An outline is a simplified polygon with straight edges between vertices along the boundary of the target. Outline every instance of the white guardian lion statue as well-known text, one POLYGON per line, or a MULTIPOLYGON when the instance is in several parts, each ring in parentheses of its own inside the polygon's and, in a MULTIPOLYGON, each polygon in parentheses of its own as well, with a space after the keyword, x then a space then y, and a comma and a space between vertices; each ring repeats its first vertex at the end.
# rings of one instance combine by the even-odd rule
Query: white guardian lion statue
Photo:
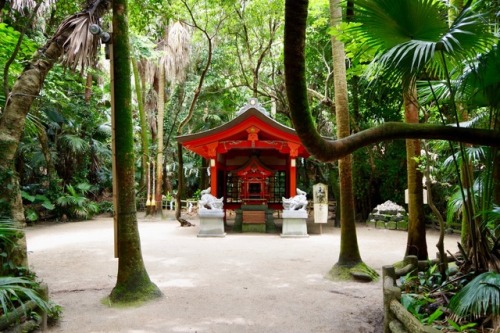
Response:
POLYGON ((212 210, 217 210, 221 211, 223 208, 223 197, 219 198, 217 198, 211 194, 211 189, 210 187, 200 192, 201 193, 201 197, 199 201, 198 202, 198 206, 199 210, 205 210, 203 209, 212 210))
POLYGON ((303 191, 298 188, 297 189, 297 195, 288 199, 283 197, 282 196, 284 210, 304 210, 305 212, 308 202, 306 195, 306 192, 303 191))

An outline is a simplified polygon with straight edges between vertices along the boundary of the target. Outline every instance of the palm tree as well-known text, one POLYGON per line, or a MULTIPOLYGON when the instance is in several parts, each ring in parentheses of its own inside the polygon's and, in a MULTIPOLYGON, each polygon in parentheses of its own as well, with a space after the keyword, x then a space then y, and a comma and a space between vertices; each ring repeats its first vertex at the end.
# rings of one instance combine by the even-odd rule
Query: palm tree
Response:
MULTIPOLYGON (((345 276, 345 269, 351 272, 352 275, 359 276, 359 269, 350 271, 354 267, 362 267, 367 274, 362 275, 368 279, 374 279, 378 274, 364 265, 361 258, 357 241, 355 222, 355 215, 352 176, 352 156, 349 155, 339 160, 340 204, 341 244, 338 263, 332 269, 328 275, 332 277, 338 277, 345 276)), ((349 136, 350 131, 349 120, 349 110, 346 71, 344 46, 342 42, 338 41, 336 37, 332 36, 332 43, 334 78, 335 106, 337 121, 337 138, 343 138, 349 136)), ((342 12, 339 0, 330 0, 330 7, 331 25, 335 26, 341 23, 342 19, 342 12)))
MULTIPOLYGON (((451 56, 467 56, 470 49, 463 52, 461 48, 470 47, 481 50, 487 45, 490 38, 482 25, 472 26, 471 21, 474 17, 474 13, 466 11, 456 19, 449 29, 442 16, 445 9, 440 2, 423 0, 419 1, 395 1, 389 0, 367 1, 362 0, 355 3, 358 7, 358 21, 364 25, 354 29, 367 39, 367 44, 377 49, 378 54, 372 65, 373 74, 390 76, 392 83, 402 80, 405 110, 405 118, 407 122, 418 123, 418 102, 416 96, 416 80, 423 75, 439 75, 443 70, 435 65, 434 58, 438 51, 444 51, 451 56), (473 35, 476 40, 472 40, 464 31, 473 35)), ((427 259, 427 249, 425 237, 425 222, 423 216, 422 176, 414 159, 420 155, 420 144, 418 140, 407 140, 407 153, 409 205, 409 228, 406 255, 416 255, 421 259, 427 259)))
POLYGON ((186 73, 187 67, 190 61, 190 50, 191 38, 189 29, 179 21, 177 21, 167 28, 167 37, 164 41, 164 50, 162 50, 162 55, 160 59, 159 72, 159 79, 157 126, 158 130, 156 184, 156 207, 161 213, 163 188, 163 172, 165 164, 164 159, 164 143, 165 139, 164 134, 165 84, 167 81, 173 88, 176 85, 183 85, 186 78, 186 73))
POLYGON ((118 271, 117 282, 110 295, 110 300, 115 303, 124 303, 144 301, 159 297, 163 294, 150 279, 145 268, 141 251, 141 246, 137 223, 135 189, 135 170, 134 137, 132 121, 130 52, 127 17, 127 0, 113 0, 113 56, 115 104, 115 151, 116 179, 118 191, 116 212, 117 216, 118 264, 118 271))
MULTIPOLYGON (((471 10, 462 12, 450 29, 440 17, 440 8, 435 1, 391 0, 368 1, 360 0, 356 2, 359 14, 358 19, 364 24, 356 30, 367 40, 368 45, 381 50, 372 68, 376 73, 386 69, 385 74, 394 82, 403 82, 404 87, 408 87, 437 55, 452 53, 463 57, 473 55, 479 47, 487 47, 491 38, 484 25, 471 10), (401 27, 405 24, 414 30, 408 30, 401 27), (378 5, 384 5, 384 10, 378 5)), ((305 75, 305 60, 304 51, 308 1, 304 0, 299 1, 287 0, 285 11, 285 38, 284 55, 287 96, 295 129, 303 144, 314 157, 323 161, 333 161, 349 154, 361 147, 385 140, 407 138, 434 139, 448 140, 495 146, 499 146, 500 130, 485 130, 425 124, 387 123, 334 141, 324 140, 318 133, 308 105, 305 75), (476 140, 478 135, 491 138, 487 140, 476 140)), ((431 71, 438 72, 439 68, 430 66, 431 71)))
MULTIPOLYGON (((311 154, 320 161, 333 161, 345 156, 362 147, 385 140, 413 138, 448 140, 496 147, 500 146, 500 131, 469 128, 456 128, 448 126, 427 124, 409 124, 394 122, 388 122, 372 128, 353 134, 346 138, 335 140, 324 140, 317 131, 309 107, 307 99, 307 89, 305 77, 305 62, 304 51, 308 1, 304 0, 293 1, 287 0, 285 10, 285 34, 284 57, 287 95, 290 105, 290 110, 295 129, 301 140, 311 154)), ((439 48, 450 47, 450 39, 457 37, 450 35, 439 43, 439 48)), ((400 72, 400 68, 395 68, 394 73, 400 72)), ((478 41, 484 43, 484 38, 478 41)))

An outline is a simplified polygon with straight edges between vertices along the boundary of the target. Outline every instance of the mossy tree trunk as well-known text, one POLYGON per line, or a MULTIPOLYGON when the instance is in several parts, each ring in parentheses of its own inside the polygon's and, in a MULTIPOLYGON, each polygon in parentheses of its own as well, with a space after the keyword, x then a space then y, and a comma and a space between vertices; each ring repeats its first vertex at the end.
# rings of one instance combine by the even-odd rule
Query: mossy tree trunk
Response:
POLYGON ((114 92, 116 152, 116 178, 118 190, 117 206, 114 211, 117 215, 118 239, 118 273, 116 285, 110 295, 110 300, 115 303, 140 302, 162 296, 161 292, 156 285, 152 283, 147 273, 143 261, 136 212, 135 187, 135 163, 132 119, 130 54, 127 17, 127 0, 113 0, 113 44, 114 92))
MULTIPOLYGON (((5 107, 0 118, 0 189, 0 214, 13 219, 17 225, 22 228, 25 224, 22 201, 19 189, 18 178, 14 165, 14 160, 25 125, 25 119, 35 98, 39 95, 44 81, 47 74, 60 57, 63 51, 61 47, 69 35, 68 31, 49 41, 46 45, 39 50, 16 81, 6 101, 5 107)), ((19 250, 15 264, 27 265, 27 257, 25 236, 18 242, 19 250)))
POLYGON ((149 152, 148 129, 144 107, 144 97, 143 99, 144 86, 140 76, 136 59, 132 55, 131 60, 134 76, 135 88, 139 114, 141 133, 141 169, 140 184, 139 182, 141 188, 146 188, 146 181, 150 181, 146 177, 147 164, 149 159, 149 152))

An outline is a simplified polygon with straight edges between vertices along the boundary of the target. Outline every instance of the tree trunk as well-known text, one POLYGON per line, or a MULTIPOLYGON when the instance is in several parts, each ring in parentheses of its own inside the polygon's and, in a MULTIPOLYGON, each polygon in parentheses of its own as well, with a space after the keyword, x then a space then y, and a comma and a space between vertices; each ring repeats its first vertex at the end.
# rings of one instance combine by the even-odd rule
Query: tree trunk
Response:
POLYGON ((437 207, 435 205, 433 199, 432 191, 431 168, 431 159, 427 145, 424 142, 424 147, 426 159, 424 171, 426 180, 427 202, 433 213, 438 221, 440 233, 438 241, 436 245, 439 255, 439 263, 438 265, 442 280, 445 281, 447 277, 448 261, 446 253, 444 247, 445 227, 446 227, 444 219, 437 207))
POLYGON ((50 153, 49 142, 48 144, 49 141, 45 128, 38 128, 37 134, 39 142, 40 142, 41 150, 44 156, 45 162, 46 162, 47 174, 49 181, 49 183, 52 183, 55 179, 56 181, 57 175, 56 170, 50 153))
MULTIPOLYGON (((0 205, 0 214, 13 219, 17 226, 22 228, 25 224, 23 207, 19 187, 17 174, 14 167, 14 158, 18 148, 21 136, 24 130, 26 116, 34 100, 39 94, 47 74, 62 54, 62 48, 58 45, 63 45, 70 32, 67 32, 50 41, 36 53, 31 62, 24 70, 15 83, 6 101, 5 108, 0 118, 0 189, 0 202, 5 203, 0 205)), ((19 251, 16 262, 20 264, 27 264, 26 242, 23 232, 23 236, 19 243, 19 251)))
MULTIPOLYGON (((349 155, 339 160, 340 202, 340 211, 341 239, 339 259, 337 265, 352 267, 361 262, 357 239, 355 223, 355 214, 352 175, 352 155, 349 155)), ((334 76, 334 89, 337 129, 337 137, 340 138, 348 137, 350 133, 348 93, 347 88, 345 57, 344 45, 333 36, 331 40, 332 44, 334 76)), ((336 26, 342 22, 342 12, 340 4, 340 0, 330 0, 330 9, 331 25, 336 26)))
MULTIPOLYGON (((409 222, 407 247, 405 256, 410 255, 416 255, 419 260, 428 260, 425 224, 423 209, 423 182, 422 174, 418 169, 418 162, 414 159, 420 157, 420 144, 419 140, 406 140, 407 164, 408 192, 408 206, 409 222)), ((412 85, 408 92, 404 92, 405 121, 408 123, 418 123, 418 107, 416 86, 412 85)))
POLYGON ((136 213, 135 186, 135 165, 131 97, 131 85, 130 54, 127 17, 127 0, 113 0, 113 44, 114 94, 116 145, 116 179, 118 190, 118 206, 114 208, 117 215, 118 263, 118 271, 117 282, 110 295, 110 300, 115 303, 138 302, 160 297, 162 293, 155 284, 151 282, 145 268, 142 256, 136 213))
POLYGON ((132 65, 135 83, 136 95, 138 106, 140 123, 141 133, 141 166, 140 187, 145 189, 146 185, 146 179, 145 172, 147 169, 147 165, 149 154, 149 145, 147 127, 146 117, 144 109, 143 93, 144 89, 139 73, 136 59, 133 57, 131 57, 131 61, 132 65))
POLYGON ((89 72, 87 72, 86 82, 85 87, 85 102, 88 104, 90 101, 92 94, 93 75, 89 72))
POLYGON ((162 214, 162 199, 163 171, 164 163, 163 159, 164 136, 164 120, 165 98, 165 68, 163 62, 160 61, 159 72, 159 79, 158 96, 157 107, 158 111, 157 118, 157 126, 158 132, 157 141, 157 152, 156 175, 156 187, 155 191, 156 196, 154 199, 156 203, 155 209, 157 215, 158 213, 162 214))
POLYGON ((175 217, 182 225, 181 218, 181 201, 183 194, 182 192, 184 187, 184 176, 183 165, 182 144, 178 143, 177 146, 177 153, 178 165, 179 167, 177 172, 178 172, 177 194, 175 199, 175 217))

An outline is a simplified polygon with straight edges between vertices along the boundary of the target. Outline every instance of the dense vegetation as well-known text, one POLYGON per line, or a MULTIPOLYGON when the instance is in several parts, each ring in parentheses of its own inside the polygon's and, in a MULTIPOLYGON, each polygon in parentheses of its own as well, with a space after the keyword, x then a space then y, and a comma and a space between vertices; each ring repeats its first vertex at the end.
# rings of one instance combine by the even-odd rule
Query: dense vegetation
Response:
MULTIPOLYGON (((137 207, 142 210, 149 199, 150 175, 156 178, 155 204, 161 205, 162 197, 190 198, 207 186, 206 163, 185 150, 179 154, 175 135, 205 130, 229 121, 249 97, 257 97, 278 121, 293 127, 285 86, 284 49, 284 0, 202 2, 183 0, 169 2, 136 0, 129 3, 131 62, 133 89, 133 116, 137 207)), ((417 122, 498 131, 500 122, 499 84, 500 54, 498 47, 498 4, 494 1, 458 2, 449 7, 435 1, 415 1, 420 7, 406 8, 388 0, 347 2, 343 24, 331 28, 329 1, 317 0, 309 4, 305 57, 307 100, 315 127, 323 137, 337 138, 337 118, 333 81, 332 35, 345 43, 351 133, 357 133, 384 123, 405 121, 404 95, 413 90, 418 94, 417 122), (379 22, 391 21, 399 29, 396 34, 387 23, 377 25, 373 2, 384 8, 379 22)), ((96 61, 86 55, 65 54, 62 65, 56 64, 44 79, 43 88, 32 103, 14 160, 26 221, 33 224, 43 220, 83 220, 103 212, 111 212, 111 124, 109 63, 102 46, 96 61)), ((417 155, 408 160, 404 140, 389 140, 375 143, 354 152, 352 169, 356 215, 362 221, 376 205, 389 199, 403 205, 408 173, 423 174, 430 204, 419 208, 427 226, 462 232, 462 269, 469 279, 489 270, 498 273, 500 268, 499 243, 500 166, 498 148, 425 140, 417 155), (406 166, 414 161, 417 166, 413 172, 406 166)), ((65 17, 78 12, 80 3, 64 1, 2 1, 0 21, 0 65, 1 71, 0 118, 15 83, 36 50, 51 40, 65 17)), ((322 163, 311 157, 299 163, 299 187, 309 192, 316 182, 328 183, 335 199, 339 198, 337 162, 322 163)), ((10 203, 0 197, 0 216, 10 216, 10 203)), ((15 171, 1 169, 0 184, 12 186, 4 181, 15 171)), ((111 25, 111 18, 104 13, 98 23, 105 29, 111 25)), ((444 284, 447 272, 439 267, 444 284)))

